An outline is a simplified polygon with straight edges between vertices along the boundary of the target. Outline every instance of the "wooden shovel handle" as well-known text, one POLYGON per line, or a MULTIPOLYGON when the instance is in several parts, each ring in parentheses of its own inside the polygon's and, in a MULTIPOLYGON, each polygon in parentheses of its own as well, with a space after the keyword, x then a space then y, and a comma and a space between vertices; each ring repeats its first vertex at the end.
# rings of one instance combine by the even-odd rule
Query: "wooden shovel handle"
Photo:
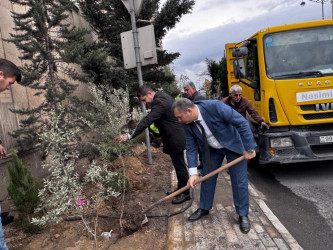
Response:
MULTIPOLYGON (((242 156, 238 158, 229 163, 226 164, 204 176, 198 179, 194 184, 196 185, 219 173, 224 170, 240 162, 245 159, 244 156, 242 156)), ((164 201, 168 200, 175 197, 176 196, 189 189, 190 189, 190 186, 188 185, 182 188, 163 198, 159 200, 151 205, 146 209, 143 212, 144 214, 152 208, 164 201)))

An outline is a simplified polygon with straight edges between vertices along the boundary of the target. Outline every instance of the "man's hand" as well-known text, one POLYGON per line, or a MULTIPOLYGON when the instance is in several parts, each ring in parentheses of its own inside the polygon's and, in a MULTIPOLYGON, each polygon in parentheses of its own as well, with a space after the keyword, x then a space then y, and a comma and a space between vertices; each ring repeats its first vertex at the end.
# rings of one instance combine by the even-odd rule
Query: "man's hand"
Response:
POLYGON ((248 160, 254 158, 256 155, 256 153, 254 149, 252 153, 251 153, 247 151, 244 151, 243 154, 245 158, 245 160, 248 160))
POLYGON ((0 158, 2 158, 6 157, 6 151, 4 147, 0 144, 0 158))
POLYGON ((190 185, 191 188, 195 188, 196 185, 194 184, 196 180, 197 182, 198 178, 198 175, 196 174, 194 174, 190 176, 188 181, 187 185, 190 185))
POLYGON ((116 141, 117 143, 121 143, 127 141, 128 139, 128 135, 126 134, 122 134, 116 137, 116 141))
POLYGON ((263 131, 265 131, 269 129, 269 125, 264 122, 261 122, 260 129, 263 131))

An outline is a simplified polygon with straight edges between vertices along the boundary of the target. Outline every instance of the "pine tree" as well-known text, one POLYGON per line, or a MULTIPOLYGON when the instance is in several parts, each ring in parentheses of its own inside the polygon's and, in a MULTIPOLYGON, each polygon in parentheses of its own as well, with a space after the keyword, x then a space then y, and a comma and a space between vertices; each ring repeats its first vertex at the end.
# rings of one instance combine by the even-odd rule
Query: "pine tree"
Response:
MULTIPOLYGON (((123 68, 123 59, 120 34, 121 33, 132 29, 130 19, 130 15, 122 2, 118 0, 86 0, 79 2, 85 16, 88 21, 94 28, 97 32, 100 40, 109 50, 112 59, 119 70, 118 72, 120 77, 111 84, 114 87, 122 86, 123 88, 128 87, 131 95, 135 95, 136 90, 138 85, 137 80, 137 74, 135 69, 125 71, 123 68), (120 74, 122 68, 124 73, 120 74)), ((169 30, 173 28, 183 15, 190 13, 194 5, 195 0, 168 0, 159 11, 160 0, 144 0, 141 11, 137 19, 149 20, 154 19, 154 24, 156 44, 159 49, 157 50, 158 64, 145 66, 142 69, 144 82, 154 87, 162 87, 166 86, 166 89, 175 89, 171 85, 175 85, 175 75, 166 73, 163 69, 181 55, 178 52, 170 53, 162 49, 160 43, 169 30)), ((137 27, 139 28, 148 24, 138 22, 137 27)))
MULTIPOLYGON (((38 134, 42 125, 47 120, 48 114, 52 109, 57 112, 59 105, 65 101, 73 92, 77 86, 63 77, 65 75, 73 80, 88 81, 89 77, 78 74, 69 64, 75 62, 72 55, 76 55, 87 46, 83 38, 87 31, 82 29, 70 28, 68 23, 64 22, 68 17, 68 13, 73 7, 72 1, 68 0, 10 0, 13 4, 17 4, 25 7, 26 11, 22 13, 14 12, 12 14, 15 25, 16 34, 10 34, 11 38, 7 41, 14 43, 21 53, 21 58, 24 63, 22 69, 23 79, 20 84, 35 90, 35 96, 40 96, 42 103, 36 107, 29 107, 25 109, 15 109, 11 111, 26 117, 21 120, 20 128, 11 134, 17 141, 19 151, 24 151, 30 149, 39 143, 38 134)), ((72 108, 69 104, 67 107, 68 111, 72 108)), ((62 125, 67 125, 64 121, 62 125)))
POLYGON ((19 219, 24 230, 29 231, 34 231, 39 228, 29 223, 32 216, 39 203, 39 198, 38 194, 39 190, 39 185, 36 179, 32 175, 30 169, 25 166, 14 150, 12 150, 13 159, 13 163, 7 165, 10 178, 10 182, 7 188, 8 192, 12 199, 14 204, 19 212, 19 219))
POLYGON ((227 69, 226 58, 224 55, 221 60, 218 62, 211 60, 207 59, 206 62, 208 71, 210 76, 211 76, 212 80, 210 88, 210 92, 212 96, 216 99, 220 99, 223 97, 228 96, 229 92, 228 87, 228 82, 227 69))

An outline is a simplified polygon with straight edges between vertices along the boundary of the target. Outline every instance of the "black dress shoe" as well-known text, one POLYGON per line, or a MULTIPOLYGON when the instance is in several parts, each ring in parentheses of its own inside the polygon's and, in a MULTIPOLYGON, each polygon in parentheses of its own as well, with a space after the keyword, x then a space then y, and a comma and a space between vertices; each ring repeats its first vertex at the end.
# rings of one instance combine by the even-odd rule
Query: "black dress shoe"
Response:
POLYGON ((248 218, 248 216, 239 216, 240 229, 242 232, 243 233, 247 234, 250 230, 251 226, 250 222, 248 218))
POLYGON ((178 195, 172 200, 172 204, 180 204, 188 200, 190 200, 190 194, 186 194, 182 193, 178 195))
POLYGON ((4 226, 10 223, 14 220, 14 217, 12 216, 8 216, 1 218, 2 225, 4 226))
POLYGON ((206 210, 204 209, 199 208, 187 219, 192 222, 200 219, 202 216, 207 215, 209 214, 209 210, 206 210))

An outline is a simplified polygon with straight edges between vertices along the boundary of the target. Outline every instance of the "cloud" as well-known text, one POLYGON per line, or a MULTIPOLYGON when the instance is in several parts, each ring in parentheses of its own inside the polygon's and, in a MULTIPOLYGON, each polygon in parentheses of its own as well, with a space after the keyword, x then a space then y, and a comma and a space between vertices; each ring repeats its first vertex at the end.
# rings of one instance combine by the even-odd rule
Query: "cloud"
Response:
POLYGON ((206 0, 208 1, 197 1, 197 8, 192 15, 185 16, 181 21, 180 25, 166 36, 163 42, 164 49, 173 52, 180 52, 181 56, 171 66, 174 70, 176 74, 186 74, 195 79, 190 79, 194 81, 200 79, 197 74, 206 70, 206 66, 205 59, 208 58, 217 61, 221 59, 223 55, 226 43, 239 42, 245 39, 260 29, 273 26, 318 19, 322 16, 320 10, 317 12, 313 11, 313 6, 300 7, 298 3, 290 3, 290 1, 284 0, 269 1, 265 0, 247 1, 243 0, 235 1, 206 0), (224 14, 222 19, 215 15, 220 12, 222 16, 224 14), (192 25, 188 25, 191 21, 192 25))

